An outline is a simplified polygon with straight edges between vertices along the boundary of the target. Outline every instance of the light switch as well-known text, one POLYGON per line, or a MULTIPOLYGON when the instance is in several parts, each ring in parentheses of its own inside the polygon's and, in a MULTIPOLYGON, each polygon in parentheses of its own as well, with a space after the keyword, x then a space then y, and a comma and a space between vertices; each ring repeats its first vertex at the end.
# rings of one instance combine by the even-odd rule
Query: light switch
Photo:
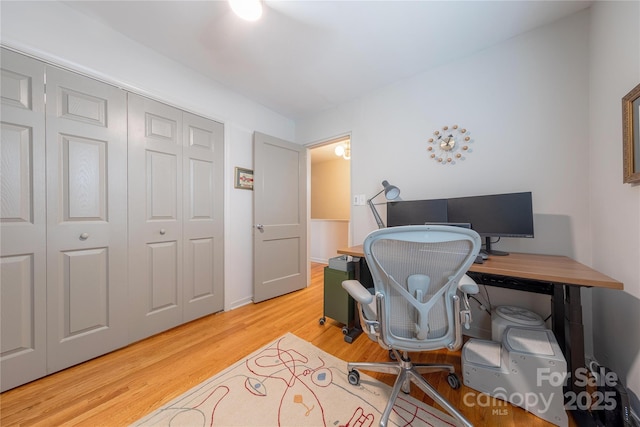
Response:
POLYGON ((358 195, 354 195, 353 200, 353 205, 356 206, 364 206, 365 204, 366 197, 364 194, 360 194, 358 195))

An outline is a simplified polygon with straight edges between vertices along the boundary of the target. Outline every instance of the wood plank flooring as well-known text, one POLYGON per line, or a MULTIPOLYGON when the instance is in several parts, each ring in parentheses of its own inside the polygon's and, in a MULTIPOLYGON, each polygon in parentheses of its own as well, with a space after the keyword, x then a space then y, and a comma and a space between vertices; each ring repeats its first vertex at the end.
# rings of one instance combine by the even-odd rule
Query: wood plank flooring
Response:
MULTIPOLYGON (((287 332, 291 332, 343 360, 376 361, 387 360, 387 352, 362 334, 351 345, 344 341, 340 324, 330 319, 322 326, 319 321, 323 314, 323 264, 313 263, 311 285, 306 289, 258 304, 252 304, 228 312, 211 315, 144 340, 106 355, 0 394, 0 425, 4 427, 37 425, 46 426, 76 425, 81 426, 126 426, 257 349, 287 332)), ((476 426, 509 426, 522 425, 540 427, 552 425, 518 408, 497 400, 483 400, 484 405, 471 407, 464 402, 478 402, 475 391, 464 386, 457 390, 449 389, 444 372, 425 376, 433 385, 476 426)), ((460 352, 439 351, 412 356, 416 362, 452 362, 460 373, 460 352)), ((429 403, 434 403, 416 387, 412 387, 412 396, 429 403)), ((391 385, 395 377, 387 374, 370 374, 391 385)), ((576 423, 570 418, 570 427, 576 423)))

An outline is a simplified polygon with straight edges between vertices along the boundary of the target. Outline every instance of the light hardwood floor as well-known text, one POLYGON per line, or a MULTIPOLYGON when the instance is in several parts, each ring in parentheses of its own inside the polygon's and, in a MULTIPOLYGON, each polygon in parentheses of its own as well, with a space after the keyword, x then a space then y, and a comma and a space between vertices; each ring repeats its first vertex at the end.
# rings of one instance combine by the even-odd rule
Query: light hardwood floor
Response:
MULTIPOLYGON (((323 313, 322 285, 324 264, 312 264, 311 286, 306 289, 258 304, 252 304, 228 312, 211 315, 144 340, 114 352, 0 394, 0 425, 4 427, 22 425, 58 426, 63 425, 104 426, 123 426, 131 423, 257 349, 287 332, 291 332, 343 360, 378 361, 387 359, 387 352, 362 334, 351 345, 344 341, 340 325, 330 319, 321 327, 319 320, 323 313)), ((454 391, 448 386, 445 373, 433 373, 425 377, 476 426, 509 426, 522 425, 539 427, 552 425, 518 408, 497 400, 477 399, 475 391, 464 386, 454 391), (464 402, 480 402, 484 405, 471 407, 464 402)), ((460 373, 460 352, 440 351, 415 355, 414 361, 453 363, 460 373)), ((412 396, 429 403, 434 403, 418 389, 412 386, 412 396)), ((395 377, 385 374, 370 374, 391 385, 395 377)), ((570 426, 576 426, 570 415, 570 426)))

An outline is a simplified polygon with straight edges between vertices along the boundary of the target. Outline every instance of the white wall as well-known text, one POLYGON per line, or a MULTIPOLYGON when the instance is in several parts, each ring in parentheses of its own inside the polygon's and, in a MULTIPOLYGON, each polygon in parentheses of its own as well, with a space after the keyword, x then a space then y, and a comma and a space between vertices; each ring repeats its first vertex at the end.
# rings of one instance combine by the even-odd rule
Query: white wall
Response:
MULTIPOLYGON (((352 194, 374 195, 381 187, 380 182, 385 179, 400 187, 404 200, 472 195, 517 191, 533 191, 536 239, 518 239, 496 246, 536 252, 562 253, 584 261, 590 258, 590 241, 588 237, 588 172, 584 166, 588 161, 588 94, 586 90, 588 79, 588 13, 584 12, 558 23, 513 39, 467 58, 400 82, 335 110, 296 122, 296 140, 303 143, 341 132, 352 131, 352 194), (469 129, 474 140, 474 150, 465 162, 443 166, 429 159, 426 149, 428 139, 434 130, 456 123, 469 129)), ((367 207, 352 207, 353 242, 361 241, 376 226, 367 207)))
POLYGON ((338 256, 337 249, 348 246, 348 240, 349 220, 335 220, 311 219, 310 224, 310 262, 328 263, 329 258, 338 256))
POLYGON ((623 282, 625 291, 593 290, 593 309, 594 355, 601 364, 609 367, 620 375, 623 382, 633 393, 635 412, 640 414, 640 289, 640 185, 622 184, 622 151, 621 98, 640 82, 640 2, 597 2, 592 6, 590 44, 590 161, 591 233, 593 237, 592 265, 598 270, 623 282))
MULTIPOLYGON (((585 263, 591 261, 591 242, 589 230, 588 109, 588 46, 589 12, 586 11, 502 43, 477 54, 400 82, 336 109, 296 122, 296 141, 304 143, 351 131, 352 160, 351 165, 352 195, 364 194, 370 197, 381 189, 381 181, 385 179, 402 189, 401 198, 408 200, 525 191, 533 191, 535 239, 503 239, 495 248, 515 251, 566 255, 585 263), (433 131, 454 123, 467 128, 475 141, 467 160, 454 165, 442 165, 429 158, 426 148, 433 131)), ((488 288, 493 305, 509 303, 533 309, 544 317, 550 314, 549 297, 494 288, 488 288)), ((352 242, 358 243, 377 226, 367 206, 352 206, 352 242)), ((488 315, 478 312, 473 323, 479 334, 490 330, 488 315)), ((590 337, 589 318, 586 327, 590 337)))
POLYGON ((252 252, 252 192, 233 188, 234 166, 253 168, 252 143, 253 130, 290 140, 294 137, 294 125, 291 120, 233 92, 176 62, 172 61, 121 35, 58 2, 12 2, 2 1, 1 40, 4 45, 103 80, 195 113, 223 122, 225 127, 225 308, 229 309, 251 301, 253 293, 252 252))

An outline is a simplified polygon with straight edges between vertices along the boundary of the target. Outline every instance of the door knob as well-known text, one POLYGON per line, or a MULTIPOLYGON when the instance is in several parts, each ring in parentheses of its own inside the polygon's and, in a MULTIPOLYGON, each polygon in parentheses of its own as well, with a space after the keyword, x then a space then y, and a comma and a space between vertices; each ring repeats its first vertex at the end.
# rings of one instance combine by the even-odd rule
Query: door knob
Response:
POLYGON ((160 229, 160 231, 159 231, 161 235, 165 235, 166 234, 166 230, 164 229, 160 229))
POLYGON ((264 232, 264 226, 261 224, 256 224, 256 228, 261 232, 264 232))
POLYGON ((85 232, 83 233, 79 236, 80 240, 84 240, 88 239, 89 235, 89 234, 85 232))

